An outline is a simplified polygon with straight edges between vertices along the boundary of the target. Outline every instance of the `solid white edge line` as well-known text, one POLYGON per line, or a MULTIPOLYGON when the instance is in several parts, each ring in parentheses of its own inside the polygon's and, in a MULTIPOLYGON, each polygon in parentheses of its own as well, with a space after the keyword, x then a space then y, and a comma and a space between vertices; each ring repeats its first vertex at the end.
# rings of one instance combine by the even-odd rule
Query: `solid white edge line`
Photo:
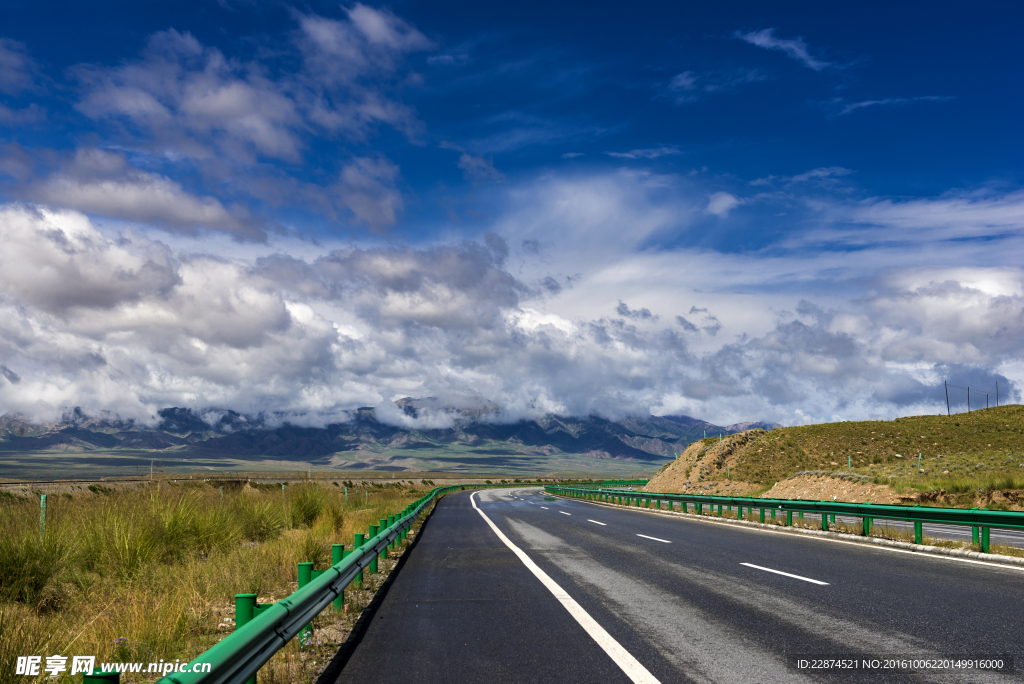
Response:
POLYGON ((471 496, 471 504, 502 542, 514 553, 554 596, 587 633, 627 676, 636 684, 661 684, 655 677, 623 647, 566 592, 553 580, 527 555, 509 540, 482 510, 476 505, 475 492, 471 496))
POLYGON ((829 583, 797 575, 744 562, 739 564, 744 566, 764 571, 797 579, 818 585, 829 586, 829 583))
POLYGON ((606 526, 606 524, 595 520, 588 519, 588 521, 602 526, 606 526))
POLYGON ((638 533, 636 536, 664 543, 672 543, 671 541, 658 538, 638 533))

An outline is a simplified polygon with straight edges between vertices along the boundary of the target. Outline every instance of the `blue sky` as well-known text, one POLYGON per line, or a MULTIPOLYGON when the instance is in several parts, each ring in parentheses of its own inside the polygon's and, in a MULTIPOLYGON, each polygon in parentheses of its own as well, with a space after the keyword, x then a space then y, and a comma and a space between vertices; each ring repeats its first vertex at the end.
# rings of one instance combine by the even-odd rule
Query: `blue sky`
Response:
POLYGON ((46 417, 74 405, 144 418, 166 404, 286 412, 296 420, 327 421, 349 408, 410 396, 437 396, 452 405, 491 403, 509 419, 539 413, 685 413, 723 422, 766 419, 787 423, 939 411, 943 379, 982 388, 1020 387, 1024 297, 1020 106, 1021 10, 1013 3, 987 3, 969 12, 957 3, 864 3, 842 8, 817 3, 612 6, 571 3, 399 3, 387 5, 223 2, 98 3, 61 9, 11 1, 0 7, 0 304, 0 409, 46 417))

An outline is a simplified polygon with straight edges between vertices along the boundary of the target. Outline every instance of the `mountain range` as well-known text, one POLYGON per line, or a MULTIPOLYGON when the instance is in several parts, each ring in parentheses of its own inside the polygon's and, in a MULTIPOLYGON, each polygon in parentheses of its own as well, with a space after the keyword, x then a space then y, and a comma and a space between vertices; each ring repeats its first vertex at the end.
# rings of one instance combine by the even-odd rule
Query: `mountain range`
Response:
POLYGON ((414 427, 438 421, 422 421, 424 409, 430 410, 430 402, 405 399, 396 403, 408 419, 405 426, 380 421, 374 408, 364 407, 349 413, 347 420, 318 427, 295 426, 272 415, 244 415, 230 410, 202 411, 177 407, 160 409, 156 425, 145 425, 111 416, 88 416, 79 409, 68 411, 58 423, 36 424, 15 413, 0 417, 0 452, 26 454, 71 454, 143 452, 161 459, 210 462, 220 459, 249 462, 267 461, 370 470, 432 470, 481 466, 551 469, 569 456, 577 464, 607 458, 640 471, 655 467, 679 454, 686 446, 702 436, 733 433, 755 427, 775 427, 761 422, 720 426, 686 416, 644 416, 611 420, 596 416, 579 417, 552 415, 506 423, 492 422, 493 411, 445 409, 430 415, 447 415, 447 427, 414 427))

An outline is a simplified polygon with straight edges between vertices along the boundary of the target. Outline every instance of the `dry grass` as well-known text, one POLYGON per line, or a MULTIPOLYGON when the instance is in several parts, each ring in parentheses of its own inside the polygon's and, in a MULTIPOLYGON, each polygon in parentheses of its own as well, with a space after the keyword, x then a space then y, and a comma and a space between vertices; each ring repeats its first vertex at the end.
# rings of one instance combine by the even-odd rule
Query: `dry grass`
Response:
MULTIPOLYGON (((20 655, 95 655, 98 661, 191 660, 230 631, 218 627, 226 617, 232 617, 235 593, 258 593, 262 600, 285 597, 296 589, 297 562, 315 560, 320 568, 329 563, 331 543, 351 544, 354 536, 423 495, 429 487, 397 484, 351 490, 347 502, 341 486, 326 482, 312 482, 286 487, 237 488, 224 492, 204 484, 161 485, 146 491, 104 491, 49 498, 46 539, 40 540, 38 499, 3 498, 0 508, 0 684, 25 678, 14 676, 14 658, 20 655)), ((269 665, 275 681, 310 682, 309 665, 299 659, 299 644, 290 644, 269 665)), ((326 616, 317 622, 336 623, 344 616, 326 616)), ((138 681, 152 681, 155 677, 134 675, 138 681)))

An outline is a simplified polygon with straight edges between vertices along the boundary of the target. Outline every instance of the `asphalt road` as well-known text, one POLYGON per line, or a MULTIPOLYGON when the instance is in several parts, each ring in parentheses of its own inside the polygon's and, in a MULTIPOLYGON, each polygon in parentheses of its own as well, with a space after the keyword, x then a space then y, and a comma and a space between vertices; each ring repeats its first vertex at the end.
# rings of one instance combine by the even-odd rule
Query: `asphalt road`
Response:
POLYGON ((1024 681, 1024 570, 772 532, 568 500, 547 500, 539 489, 482 491, 472 501, 468 491, 441 500, 340 672, 339 682, 653 682, 957 682, 1024 681), (946 671, 921 673, 798 670, 790 664, 794 658, 828 654, 867 658, 1013 655, 1021 673, 1003 674, 946 671))

